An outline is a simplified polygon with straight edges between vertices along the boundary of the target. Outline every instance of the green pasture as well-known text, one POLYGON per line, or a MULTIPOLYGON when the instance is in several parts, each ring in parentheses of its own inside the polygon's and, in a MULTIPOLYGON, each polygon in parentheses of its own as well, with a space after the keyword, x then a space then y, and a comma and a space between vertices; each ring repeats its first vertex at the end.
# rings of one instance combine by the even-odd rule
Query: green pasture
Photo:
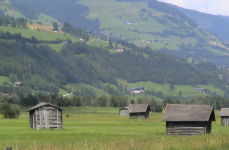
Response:
POLYGON ((219 111, 216 111, 216 122, 213 122, 212 127, 212 133, 207 135, 187 136, 178 137, 176 136, 166 136, 165 122, 162 122, 162 113, 150 113, 150 119, 130 119, 129 116, 125 117, 119 117, 118 112, 119 108, 75 108, 66 108, 63 112, 63 129, 56 130, 54 129, 44 130, 46 129, 38 130, 29 128, 29 114, 25 111, 29 108, 22 108, 22 114, 19 119, 0 119, 0 149, 5 149, 10 146, 14 149, 20 149, 52 150, 61 150, 65 149, 72 150, 79 149, 86 150, 84 149, 101 150, 131 149, 141 150, 145 149, 166 150, 194 150, 192 149, 201 150, 205 150, 212 149, 210 150, 229 149, 229 127, 223 126, 220 125, 219 111), (94 113, 92 113, 87 110, 94 111, 94 113), (65 116, 69 113, 69 117, 65 116))
POLYGON ((10 82, 10 81, 9 77, 4 76, 0 76, 0 85, 4 84, 2 83, 6 81, 9 82, 10 82))
MULTIPOLYGON (((87 42, 87 45, 99 47, 108 47, 109 45, 110 44, 106 41, 98 39, 92 38, 89 39, 91 40, 87 42)), ((114 47, 114 44, 113 45, 114 47)))
MULTIPOLYGON (((182 95, 183 97, 194 96, 206 96, 209 94, 205 93, 200 93, 195 91, 195 87, 192 86, 186 85, 174 85, 175 87, 175 91, 171 91, 170 88, 170 84, 163 84, 165 85, 155 83, 153 82, 147 81, 149 82, 144 82, 128 83, 126 80, 122 79, 115 79, 119 82, 117 83, 122 83, 123 86, 127 86, 128 89, 138 87, 144 87, 150 90, 154 90, 155 92, 162 91, 164 95, 172 95, 176 96, 179 95, 179 91, 182 91, 182 95)), ((224 93, 223 91, 217 88, 217 90, 214 86, 210 85, 200 85, 196 86, 197 87, 203 88, 211 90, 212 94, 214 92, 216 92, 216 94, 223 95, 224 93)), ((143 95, 145 94, 141 94, 139 95, 143 95)), ((137 93, 136 95, 138 95, 137 93)))
POLYGON ((59 94, 62 95, 70 93, 69 92, 64 90, 60 88, 59 89, 59 94))
POLYGON ((42 13, 38 16, 38 19, 34 20, 31 21, 34 23, 40 22, 44 25, 52 26, 51 20, 53 22, 58 22, 56 23, 60 24, 57 20, 49 16, 42 13), (51 22, 48 22, 49 21, 51 22))
POLYGON ((79 84, 69 84, 65 87, 70 88, 71 88, 72 92, 72 93, 76 91, 81 91, 82 88, 86 88, 90 90, 91 89, 95 92, 97 97, 99 97, 103 95, 107 96, 111 96, 109 94, 100 89, 98 89, 88 84, 84 84, 83 83, 79 84))
MULTIPOLYGON (((210 43, 215 42, 219 43, 222 41, 205 31, 199 32, 201 31, 195 31, 195 28, 188 26, 190 27, 189 32, 196 32, 196 37, 188 37, 184 38, 179 36, 170 35, 166 37, 162 37, 155 35, 149 34, 145 32, 158 32, 162 33, 164 29, 165 30, 175 31, 177 33, 185 34, 187 30, 185 29, 178 28, 177 24, 172 23, 168 20, 167 24, 163 24, 156 21, 155 19, 140 11, 143 7, 144 8, 149 11, 150 10, 152 15, 163 19, 162 15, 168 15, 168 14, 158 11, 149 8, 147 2, 133 2, 135 3, 127 2, 121 2, 113 0, 108 0, 105 2, 101 0, 94 1, 92 0, 81 0, 76 3, 78 3, 86 6, 89 8, 89 12, 86 17, 93 20, 98 19, 100 23, 100 29, 106 32, 108 37, 117 37, 123 40, 127 39, 129 40, 138 46, 146 46, 150 47, 155 50, 155 49, 159 49, 165 47, 171 49, 176 50, 180 49, 179 45, 190 45, 194 46, 199 43, 198 39, 201 38, 210 43), (166 43, 161 42, 157 42, 150 44, 146 43, 145 40, 155 40, 158 39, 167 39, 166 43), (135 24, 126 24, 125 21, 131 21, 135 24), (144 15, 141 17, 142 13, 144 15)), ((220 50, 220 55, 229 53, 226 51, 220 50)), ((224 47, 223 44, 219 46, 224 47)))
POLYGON ((57 38, 62 39, 70 39, 74 42, 75 41, 77 41, 77 39, 69 35, 60 34, 51 32, 43 31, 39 31, 30 29, 16 28, 4 26, 0 26, 0 32, 7 32, 7 31, 11 33, 12 34, 16 33, 20 33, 23 37, 30 38, 33 36, 39 40, 41 39, 42 40, 56 40, 57 38))

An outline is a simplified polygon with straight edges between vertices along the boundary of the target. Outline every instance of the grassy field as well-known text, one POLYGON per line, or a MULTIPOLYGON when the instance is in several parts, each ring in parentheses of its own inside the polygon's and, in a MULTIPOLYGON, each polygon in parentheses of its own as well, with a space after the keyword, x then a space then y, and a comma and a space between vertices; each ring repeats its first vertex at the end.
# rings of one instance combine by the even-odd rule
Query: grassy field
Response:
POLYGON ((92 85, 86 84, 69 84, 65 87, 73 89, 72 90, 72 92, 79 91, 81 91, 82 87, 83 88, 91 89, 96 93, 97 97, 103 96, 101 95, 109 96, 109 94, 105 92, 104 91, 91 86, 92 85))
MULTIPOLYGON (((62 40, 64 40, 71 39, 73 43, 74 42, 79 41, 77 38, 66 34, 66 35, 62 32, 60 30, 60 33, 53 33, 53 28, 52 26, 48 26, 35 24, 31 25, 32 24, 28 24, 29 28, 29 29, 16 28, 3 26, 0 26, 0 32, 7 32, 7 31, 11 33, 11 34, 20 33, 23 37, 27 38, 31 38, 33 36, 39 40, 56 40, 58 38, 62 40), (39 30, 41 31, 37 31, 37 28, 41 29, 39 30)), ((57 51, 58 52, 59 52, 63 45, 62 43, 58 44, 47 44, 45 45, 49 45, 52 49, 57 51)), ((42 45, 43 43, 41 44, 36 44, 38 45, 42 45)), ((29 42, 28 44, 30 44, 29 42)))
POLYGON ((6 81, 9 82, 10 82, 10 81, 9 77, 1 76, 0 77, 0 85, 4 84, 2 83, 6 81))
POLYGON ((128 149, 137 149, 174 150, 179 150, 186 149, 190 150, 197 149, 201 150, 216 149, 229 149, 229 127, 224 127, 220 125, 219 111, 216 111, 216 122, 213 122, 212 130, 212 134, 207 135, 191 136, 178 137, 174 136, 166 136, 165 123, 161 121, 162 117, 162 113, 150 113, 150 118, 146 120, 132 119, 128 117, 120 117, 118 114, 118 108, 65 108, 63 119, 64 120, 63 129, 59 130, 52 129, 48 130, 37 130, 29 128, 29 115, 24 111, 29 108, 22 108, 22 114, 19 119, 0 119, 0 138, 1 136, 0 145, 0 149, 5 149, 10 146, 14 149, 20 149, 52 150, 61 150, 66 149, 70 150, 81 149, 105 150, 128 149), (86 112, 93 111, 95 110, 102 113, 76 113, 81 111, 86 112), (66 113, 70 115, 70 117, 66 117, 66 113))
MULTIPOLYGON (((123 86, 127 86, 130 90, 130 88, 140 87, 144 87, 150 90, 152 90, 152 88, 155 92, 162 91, 164 95, 172 95, 176 96, 179 95, 179 91, 182 91, 182 95, 183 97, 194 96, 199 96, 199 95, 203 96, 207 96, 209 94, 205 93, 199 93, 195 91, 195 87, 194 87, 187 85, 174 85, 175 87, 175 91, 171 91, 169 87, 171 85, 167 84, 163 84, 165 85, 155 83, 153 82, 143 82, 129 83, 125 80, 121 79, 116 79, 120 84, 121 82, 123 86)), ((223 95, 224 93, 223 91, 217 88, 217 90, 214 86, 210 85, 198 85, 197 87, 203 88, 211 90, 212 93, 215 92, 220 95, 223 95)))

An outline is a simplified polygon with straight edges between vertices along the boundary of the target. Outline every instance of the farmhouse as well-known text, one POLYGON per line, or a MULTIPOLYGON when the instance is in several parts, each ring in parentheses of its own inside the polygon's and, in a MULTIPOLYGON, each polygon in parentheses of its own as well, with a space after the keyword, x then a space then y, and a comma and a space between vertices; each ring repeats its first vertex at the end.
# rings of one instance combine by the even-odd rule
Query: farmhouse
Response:
POLYGON ((120 108, 119 111, 119 115, 122 116, 128 116, 129 114, 129 107, 122 107, 124 108, 120 108))
POLYGON ((29 112, 30 118, 30 128, 41 129, 58 128, 58 129, 62 128, 63 122, 62 117, 62 113, 63 109, 62 108, 52 104, 48 103, 46 103, 42 102, 37 105, 29 109, 27 112, 29 112))
POLYGON ((16 82, 15 81, 14 86, 21 86, 22 84, 22 82, 16 82))
POLYGON ((10 93, 2 93, 2 94, 4 97, 9 96, 10 96, 10 93))
POLYGON ((191 135, 206 134, 211 133, 212 123, 212 121, 215 121, 215 116, 214 109, 212 106, 204 105, 185 105, 171 104, 167 104, 163 117, 162 121, 166 121, 166 129, 167 135, 191 135))
POLYGON ((115 51, 119 52, 123 52, 124 50, 124 48, 122 47, 119 47, 115 48, 115 51))
POLYGON ((64 45, 68 44, 68 41, 62 41, 63 46, 64 45))
POLYGON ((221 108, 220 114, 222 126, 229 126, 229 108, 221 108))
POLYGON ((151 111, 150 106, 147 104, 132 104, 129 106, 129 110, 130 118, 146 119, 150 118, 149 117, 149 111, 151 111))
POLYGON ((143 87, 139 87, 135 88, 132 88, 130 89, 130 93, 138 93, 136 94, 140 93, 144 93, 146 89, 143 87))
POLYGON ((195 88, 196 91, 199 92, 205 93, 206 89, 205 91, 205 88, 195 88))

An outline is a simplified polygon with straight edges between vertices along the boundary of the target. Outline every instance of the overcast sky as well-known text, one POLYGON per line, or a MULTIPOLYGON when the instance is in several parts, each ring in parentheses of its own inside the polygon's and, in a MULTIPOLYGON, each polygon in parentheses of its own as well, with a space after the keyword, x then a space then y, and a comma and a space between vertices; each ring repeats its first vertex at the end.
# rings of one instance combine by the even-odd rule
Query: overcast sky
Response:
POLYGON ((229 0, 159 0, 157 1, 161 1, 169 3, 174 4, 181 7, 190 9, 194 10, 198 10, 198 11, 207 13, 212 14, 228 15, 229 17, 229 0))

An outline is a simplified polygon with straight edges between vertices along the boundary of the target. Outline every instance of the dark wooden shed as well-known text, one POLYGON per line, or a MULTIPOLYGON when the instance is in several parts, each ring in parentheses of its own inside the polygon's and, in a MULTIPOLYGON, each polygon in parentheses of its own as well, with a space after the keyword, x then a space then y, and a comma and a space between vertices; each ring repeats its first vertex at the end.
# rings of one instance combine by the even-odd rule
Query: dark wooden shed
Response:
POLYGON ((229 126, 229 108, 221 108, 220 114, 222 126, 229 126))
POLYGON ((204 105, 185 105, 171 104, 167 104, 163 117, 162 121, 166 121, 166 129, 167 135, 191 135, 206 134, 211 133, 212 123, 212 121, 215 121, 215 116, 214 109, 212 106, 204 105))
POLYGON ((150 106, 147 104, 132 104, 129 106, 129 110, 130 118, 146 119, 150 118, 149 117, 149 111, 151 111, 150 106))
POLYGON ((58 128, 58 129, 62 128, 63 124, 62 112, 63 110, 62 108, 52 104, 48 103, 47 103, 42 102, 37 105, 29 109, 27 112, 29 112, 30 118, 30 128, 41 129, 58 128))
POLYGON ((129 107, 122 107, 124 108, 120 108, 119 111, 119 115, 122 116, 128 116, 129 114, 129 107))

